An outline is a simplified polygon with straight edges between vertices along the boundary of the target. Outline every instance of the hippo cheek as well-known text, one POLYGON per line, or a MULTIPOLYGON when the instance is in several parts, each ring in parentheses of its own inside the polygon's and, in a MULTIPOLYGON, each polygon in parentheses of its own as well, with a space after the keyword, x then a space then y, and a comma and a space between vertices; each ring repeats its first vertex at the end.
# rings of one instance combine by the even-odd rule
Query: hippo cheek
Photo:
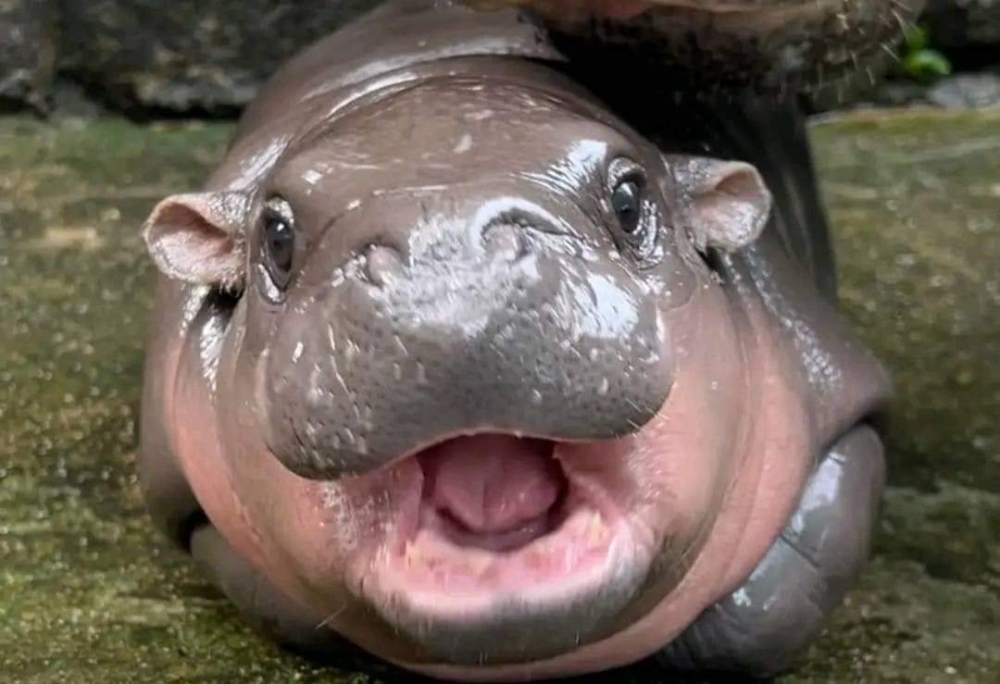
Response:
POLYGON ((654 552, 651 569, 639 597, 618 619, 619 627, 638 620, 672 593, 687 573, 706 540, 710 536, 753 447, 753 407, 761 397, 747 363, 746 329, 740 317, 736 317, 717 288, 702 288, 686 305, 663 314, 665 323, 675 333, 673 351, 677 365, 675 384, 667 401, 652 421, 627 441, 627 453, 621 456, 635 485, 624 507, 654 552))
POLYGON ((287 470, 263 445, 229 433, 231 446, 222 460, 228 492, 205 490, 203 481, 196 481, 200 494, 206 494, 210 518, 231 540, 252 539, 253 562, 283 594, 320 617, 316 623, 337 631, 369 650, 396 657, 401 650, 411 652, 407 644, 387 645, 385 636, 373 637, 382 627, 372 624, 371 612, 360 599, 365 573, 378 554, 393 552, 391 540, 400 538, 414 517, 420 500, 421 476, 415 462, 406 462, 359 480, 321 482, 304 479, 287 470))

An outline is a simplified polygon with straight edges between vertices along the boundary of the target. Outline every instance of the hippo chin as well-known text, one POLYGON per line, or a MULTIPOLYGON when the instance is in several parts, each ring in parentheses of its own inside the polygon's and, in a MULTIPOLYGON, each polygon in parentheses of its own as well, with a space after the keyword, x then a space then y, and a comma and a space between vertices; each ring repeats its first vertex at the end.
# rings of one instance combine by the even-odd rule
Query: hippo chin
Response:
POLYGON ((883 475, 882 443, 866 421, 884 402, 888 383, 878 363, 842 328, 820 290, 824 228, 806 224, 778 180, 747 163, 679 153, 638 132, 573 80, 547 36, 513 9, 487 14, 417 3, 387 6, 303 53, 278 74, 246 114, 225 159, 201 192, 169 196, 155 208, 144 230, 150 253, 165 276, 160 284, 147 364, 141 447, 141 476, 153 516, 252 620, 288 645, 320 655, 343 653, 345 640, 407 669, 459 681, 523 680, 604 670, 658 654, 666 666, 771 672, 785 666, 821 626, 863 565, 883 475), (795 252, 796 236, 814 246, 812 256, 795 252))

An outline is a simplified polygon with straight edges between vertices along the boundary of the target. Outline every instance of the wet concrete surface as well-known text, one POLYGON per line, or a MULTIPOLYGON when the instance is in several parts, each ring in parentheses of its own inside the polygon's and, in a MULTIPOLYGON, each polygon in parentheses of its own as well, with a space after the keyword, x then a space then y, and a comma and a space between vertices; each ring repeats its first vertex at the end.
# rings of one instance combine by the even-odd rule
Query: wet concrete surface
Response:
MULTIPOLYGON (((283 653, 245 628, 233 610, 154 532, 144 513, 133 470, 144 329, 153 273, 140 244, 138 226, 156 200, 169 192, 195 188, 224 147, 230 126, 177 123, 141 126, 114 119, 47 124, 24 118, 0 119, 0 682, 384 682, 387 675, 332 671, 283 653)), ((879 110, 821 122, 814 129, 818 158, 838 244, 845 315, 894 371, 898 391, 890 434, 891 477, 875 557, 867 575, 797 670, 781 679, 787 684, 864 682, 997 683, 1000 676, 1000 111, 879 110)), ((592 681, 661 683, 675 680, 644 666, 592 681)))

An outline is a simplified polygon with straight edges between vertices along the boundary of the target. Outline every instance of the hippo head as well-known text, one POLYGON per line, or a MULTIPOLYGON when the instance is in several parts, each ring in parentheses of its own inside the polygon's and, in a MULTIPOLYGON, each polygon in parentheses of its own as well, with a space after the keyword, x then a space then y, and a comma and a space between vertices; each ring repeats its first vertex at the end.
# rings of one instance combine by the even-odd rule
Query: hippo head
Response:
POLYGON ((760 394, 749 391, 746 325, 713 263, 756 239, 768 219, 771 198, 756 170, 745 163, 666 155, 587 98, 512 80, 441 77, 364 99, 296 136, 254 187, 172 196, 156 207, 144 233, 157 266, 171 278, 214 289, 229 307, 217 335, 199 349, 208 396, 191 393, 175 407, 182 442, 199 429, 201 447, 180 458, 187 477, 213 524, 285 594, 327 618, 323 623, 376 654, 410 665, 516 663, 552 658, 626 630, 675 592, 714 527, 753 438, 750 419, 760 394))

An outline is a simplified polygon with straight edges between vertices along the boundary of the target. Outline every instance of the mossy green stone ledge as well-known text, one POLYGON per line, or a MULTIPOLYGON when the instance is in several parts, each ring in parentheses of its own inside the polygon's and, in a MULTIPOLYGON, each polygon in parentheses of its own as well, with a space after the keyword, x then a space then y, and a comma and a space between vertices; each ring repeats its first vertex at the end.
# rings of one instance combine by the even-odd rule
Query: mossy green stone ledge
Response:
MULTIPOLYGON (((137 229, 157 198, 198 185, 223 150, 231 126, 181 123, 141 126, 113 119, 45 124, 22 118, 0 119, 0 681, 13 683, 308 682, 380 682, 384 676, 337 672, 283 653, 245 628, 234 612, 152 528, 143 510, 133 471, 144 331, 153 277, 137 229)), ((928 110, 863 112, 815 125, 814 140, 838 245, 845 316, 893 370, 898 392, 890 435, 891 478, 875 558, 864 579, 798 670, 782 679, 785 684, 878 682, 1000 682, 1000 363, 1000 111, 946 113, 928 110)), ((647 668, 632 668, 614 681, 651 684, 673 680, 647 668)))

